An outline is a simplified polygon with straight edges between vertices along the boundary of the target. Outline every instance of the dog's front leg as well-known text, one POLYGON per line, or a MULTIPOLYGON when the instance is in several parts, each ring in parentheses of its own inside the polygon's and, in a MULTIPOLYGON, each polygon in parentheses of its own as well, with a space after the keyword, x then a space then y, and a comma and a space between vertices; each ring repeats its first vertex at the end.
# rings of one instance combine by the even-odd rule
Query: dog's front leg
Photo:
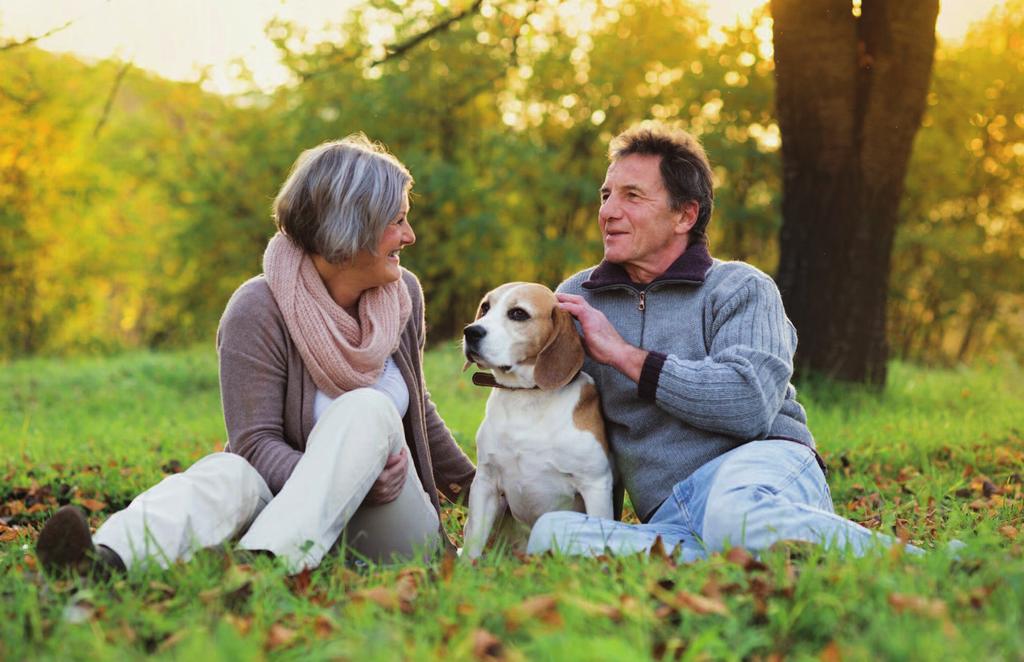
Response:
POLYGON ((611 475, 590 480, 578 486, 578 491, 583 500, 587 515, 609 519, 614 519, 613 499, 612 495, 613 489, 613 481, 611 475))
POLYGON ((464 533, 464 540, 463 557, 472 560, 479 557, 485 546, 498 514, 504 512, 507 506, 506 500, 488 474, 479 466, 472 484, 470 493, 468 518, 464 533))

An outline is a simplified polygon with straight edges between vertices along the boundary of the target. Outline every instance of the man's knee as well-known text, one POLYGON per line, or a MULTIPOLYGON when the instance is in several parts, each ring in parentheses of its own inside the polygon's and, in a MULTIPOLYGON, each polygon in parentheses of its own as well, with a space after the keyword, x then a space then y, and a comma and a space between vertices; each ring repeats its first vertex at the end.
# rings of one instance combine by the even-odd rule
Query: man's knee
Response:
POLYGON ((717 551, 723 549, 727 542, 730 546, 746 546, 749 540, 759 539, 759 527, 766 525, 762 518, 757 516, 757 511, 767 506, 773 495, 767 488, 757 485, 752 485, 732 490, 723 495, 709 495, 702 528, 702 540, 709 550, 717 551))
POLYGON ((528 553, 542 553, 549 550, 563 547, 570 530, 586 519, 586 515, 572 511, 557 511, 544 514, 536 521, 531 531, 527 548, 528 553))

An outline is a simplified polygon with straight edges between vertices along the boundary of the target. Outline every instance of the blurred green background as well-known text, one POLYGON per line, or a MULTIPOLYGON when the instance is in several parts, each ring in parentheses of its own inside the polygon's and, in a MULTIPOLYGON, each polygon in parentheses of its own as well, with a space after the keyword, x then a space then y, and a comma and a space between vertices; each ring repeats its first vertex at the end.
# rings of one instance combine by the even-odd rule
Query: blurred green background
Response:
MULTIPOLYGON (((763 7, 721 31, 711 29, 703 7, 686 2, 654 0, 589 3, 529 2, 447 3, 374 1, 358 5, 320 32, 278 19, 266 27, 291 80, 272 91, 261 90, 243 66, 237 69, 237 94, 213 94, 198 83, 176 83, 117 60, 87 61, 0 39, 0 359, 210 344, 220 313, 233 288, 261 269, 262 250, 273 231, 269 204, 300 150, 359 130, 384 143, 409 166, 416 179, 411 217, 419 239, 403 260, 424 281, 431 341, 447 341, 470 319, 480 293, 505 280, 536 280, 553 286, 570 273, 601 259, 596 214, 609 137, 645 117, 674 120, 701 137, 715 166, 718 190, 710 237, 716 257, 748 260, 771 274, 777 266, 781 187, 780 133, 775 118, 771 18, 763 7), (462 19, 430 29, 462 11, 462 19)), ((925 116, 914 146, 895 245, 888 303, 888 332, 893 358, 937 365, 1021 356, 1024 333, 1024 0, 1008 0, 956 41, 939 40, 925 116)))

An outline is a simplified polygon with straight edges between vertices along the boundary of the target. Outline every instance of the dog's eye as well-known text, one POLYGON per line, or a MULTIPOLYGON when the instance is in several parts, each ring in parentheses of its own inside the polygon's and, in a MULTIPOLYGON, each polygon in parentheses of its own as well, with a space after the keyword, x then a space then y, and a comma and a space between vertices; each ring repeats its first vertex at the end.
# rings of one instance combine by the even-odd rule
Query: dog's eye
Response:
POLYGON ((480 314, 482 315, 486 314, 489 310, 490 309, 490 305, 488 302, 484 302, 480 304, 480 314))
POLYGON ((530 315, 524 309, 517 307, 509 309, 508 314, 507 313, 509 319, 514 321, 521 322, 526 321, 530 319, 530 315))

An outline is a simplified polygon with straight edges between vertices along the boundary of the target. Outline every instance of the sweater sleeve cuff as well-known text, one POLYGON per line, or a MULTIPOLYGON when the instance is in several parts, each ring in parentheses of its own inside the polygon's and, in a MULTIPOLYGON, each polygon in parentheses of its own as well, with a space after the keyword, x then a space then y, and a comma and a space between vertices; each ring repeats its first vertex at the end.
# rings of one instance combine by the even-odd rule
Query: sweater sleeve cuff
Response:
POLYGON ((638 384, 638 396, 641 400, 654 401, 661 372, 667 356, 661 352, 649 351, 642 368, 638 384))

